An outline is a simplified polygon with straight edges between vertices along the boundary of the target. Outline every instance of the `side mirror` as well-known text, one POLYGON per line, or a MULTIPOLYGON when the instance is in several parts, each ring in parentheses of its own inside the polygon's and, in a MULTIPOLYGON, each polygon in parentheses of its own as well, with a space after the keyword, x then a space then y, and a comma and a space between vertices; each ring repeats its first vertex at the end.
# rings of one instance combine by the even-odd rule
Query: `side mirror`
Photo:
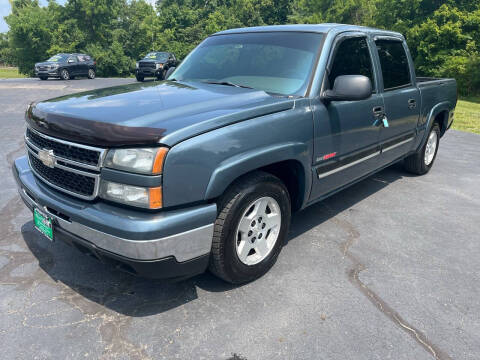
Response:
POLYGON ((370 97, 372 93, 372 85, 370 80, 368 77, 360 75, 341 75, 336 78, 334 84, 333 89, 325 91, 322 97, 324 100, 331 101, 355 101, 362 100, 366 99, 370 97))
POLYGON ((168 80, 169 76, 175 71, 176 67, 170 67, 167 71, 165 77, 166 80, 168 80))

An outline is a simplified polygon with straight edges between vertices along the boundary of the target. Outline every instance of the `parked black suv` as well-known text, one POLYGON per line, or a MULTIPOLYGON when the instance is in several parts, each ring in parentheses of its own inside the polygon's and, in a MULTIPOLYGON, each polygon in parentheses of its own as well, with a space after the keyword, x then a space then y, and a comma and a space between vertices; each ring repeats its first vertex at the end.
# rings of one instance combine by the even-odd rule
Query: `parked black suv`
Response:
POLYGON ((85 54, 69 53, 62 53, 53 56, 44 62, 38 63, 35 64, 35 75, 42 80, 46 80, 50 77, 66 80, 72 79, 76 76, 86 76, 91 79, 95 79, 96 69, 96 63, 91 56, 85 54))
POLYGON ((159 80, 164 80, 167 70, 171 67, 175 67, 177 64, 176 56, 172 53, 166 52, 150 52, 141 60, 136 63, 136 69, 135 73, 137 81, 143 81, 145 77, 155 77, 159 80))

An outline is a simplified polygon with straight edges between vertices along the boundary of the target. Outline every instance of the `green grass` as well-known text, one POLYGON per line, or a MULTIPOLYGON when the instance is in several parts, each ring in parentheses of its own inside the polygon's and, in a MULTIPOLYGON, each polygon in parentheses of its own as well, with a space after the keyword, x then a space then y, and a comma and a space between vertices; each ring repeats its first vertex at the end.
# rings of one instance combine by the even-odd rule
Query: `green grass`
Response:
POLYGON ((452 127, 453 129, 475 133, 480 134, 480 96, 475 97, 468 97, 460 98, 456 106, 454 121, 452 127))
POLYGON ((0 78, 23 78, 27 76, 20 74, 19 75, 18 69, 14 67, 0 67, 0 78))

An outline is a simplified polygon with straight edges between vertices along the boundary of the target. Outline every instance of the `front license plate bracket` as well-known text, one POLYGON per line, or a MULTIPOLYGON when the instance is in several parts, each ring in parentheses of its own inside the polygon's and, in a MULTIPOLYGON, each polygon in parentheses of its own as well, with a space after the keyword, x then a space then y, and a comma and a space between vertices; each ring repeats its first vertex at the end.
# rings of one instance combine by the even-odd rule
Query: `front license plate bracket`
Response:
POLYGON ((51 218, 38 209, 34 208, 33 216, 34 224, 35 228, 41 233, 49 240, 53 242, 54 241, 53 234, 53 222, 51 218))

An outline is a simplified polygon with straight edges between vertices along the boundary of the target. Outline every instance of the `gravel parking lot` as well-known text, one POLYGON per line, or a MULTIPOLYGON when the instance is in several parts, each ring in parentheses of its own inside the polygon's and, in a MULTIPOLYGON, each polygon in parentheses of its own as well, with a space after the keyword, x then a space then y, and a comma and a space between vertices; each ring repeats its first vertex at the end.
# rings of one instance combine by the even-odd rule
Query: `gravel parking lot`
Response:
POLYGON ((135 79, 55 80, 20 79, 0 81, 0 130, 4 159, 0 164, 2 175, 0 237, 0 348, 4 359, 74 359, 85 358, 126 359, 471 359, 480 359, 480 136, 451 130, 442 140, 435 166, 428 175, 421 177, 409 176, 397 164, 322 202, 294 215, 288 243, 284 248, 275 267, 260 280, 238 288, 225 284, 208 273, 180 283, 170 283, 140 279, 114 270, 60 242, 51 243, 34 230, 31 215, 18 196, 10 168, 13 160, 23 154, 24 110, 29 102, 90 89, 129 83, 135 79))

